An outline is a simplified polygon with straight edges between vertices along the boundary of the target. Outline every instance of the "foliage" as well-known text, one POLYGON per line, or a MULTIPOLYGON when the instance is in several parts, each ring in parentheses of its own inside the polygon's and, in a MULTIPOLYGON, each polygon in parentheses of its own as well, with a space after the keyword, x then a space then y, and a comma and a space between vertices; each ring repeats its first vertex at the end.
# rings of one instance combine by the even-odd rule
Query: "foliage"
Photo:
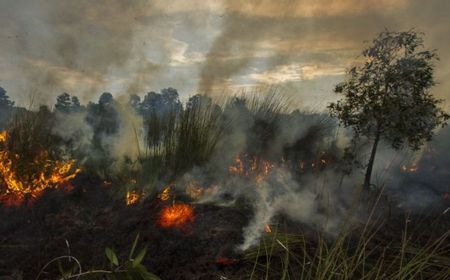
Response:
POLYGON ((291 234, 280 232, 278 228, 261 240, 258 247, 247 252, 245 257, 249 263, 253 263, 253 268, 248 279, 369 279, 377 280, 386 279, 398 280, 403 279, 437 279, 442 280, 450 278, 450 247, 448 241, 450 237, 450 231, 446 231, 443 235, 427 239, 421 243, 415 239, 408 226, 407 219, 401 236, 384 240, 381 231, 383 225, 379 222, 363 224, 362 228, 352 229, 345 229, 338 233, 337 237, 332 239, 319 232, 317 237, 306 236, 302 234, 291 234))
POLYGON ((435 83, 433 75, 434 66, 433 62, 438 58, 434 51, 423 49, 423 40, 419 34, 413 31, 403 32, 392 32, 386 31, 379 34, 374 40, 371 46, 363 51, 363 63, 348 70, 348 79, 336 86, 335 92, 344 96, 341 100, 329 105, 331 115, 337 117, 344 126, 353 128, 356 138, 361 135, 366 136, 374 141, 371 157, 367 169, 365 186, 370 185, 370 177, 377 146, 380 139, 386 140, 396 149, 408 146, 414 150, 419 149, 425 142, 431 140, 435 128, 444 124, 450 116, 437 106, 443 101, 431 96, 430 90, 435 83))
POLYGON ((167 174, 167 170, 175 173, 184 171, 196 165, 201 165, 209 159, 223 131, 223 127, 221 123, 221 109, 210 100, 202 100, 200 103, 200 97, 194 96, 189 101, 185 109, 178 107, 178 102, 173 102, 169 109, 164 107, 163 112, 152 107, 148 107, 148 112, 144 115, 147 134, 146 138, 148 150, 146 159, 144 159, 144 165, 154 170, 158 169, 167 174))
POLYGON ((74 96, 71 97, 68 93, 63 93, 57 97, 57 101, 55 105, 55 111, 58 112, 67 113, 80 112, 84 110, 85 108, 81 105, 79 100, 78 97, 74 96))
POLYGON ((2 110, 6 110, 4 109, 10 108, 14 106, 14 102, 10 100, 9 101, 9 96, 6 95, 6 90, 4 88, 0 87, 0 109, 2 110))
POLYGON ((4 128, 7 124, 10 118, 11 114, 14 104, 14 102, 10 100, 8 95, 6 95, 6 91, 4 88, 0 87, 0 130, 4 129, 4 128))
POLYGON ((36 279, 37 280, 44 274, 46 269, 52 264, 57 262, 58 268, 59 279, 63 280, 74 279, 98 279, 117 280, 121 279, 138 280, 159 280, 160 278, 148 271, 146 267, 141 264, 147 252, 147 247, 145 247, 136 253, 136 249, 139 238, 139 233, 135 239, 130 252, 128 258, 121 263, 116 253, 110 248, 105 248, 105 255, 109 263, 109 269, 93 269, 83 272, 80 262, 74 257, 70 255, 55 258, 47 263, 41 270, 36 279), (70 263, 73 263, 68 268, 63 265, 62 260, 66 260, 70 263))

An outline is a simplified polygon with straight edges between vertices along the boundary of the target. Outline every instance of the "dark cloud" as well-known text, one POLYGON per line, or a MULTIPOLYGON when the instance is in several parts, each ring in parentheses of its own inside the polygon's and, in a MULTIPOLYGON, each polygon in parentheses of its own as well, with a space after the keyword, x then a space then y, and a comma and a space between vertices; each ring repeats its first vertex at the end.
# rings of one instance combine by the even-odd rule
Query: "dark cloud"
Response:
MULTIPOLYGON (((86 92, 95 92, 104 87, 107 80, 107 76, 113 67, 123 68, 132 60, 138 64, 136 69, 150 73, 157 68, 148 66, 152 63, 147 61, 140 49, 136 48, 134 40, 141 24, 140 17, 148 9, 155 12, 148 1, 135 0, 131 1, 83 1, 21 1, 2 3, 0 9, 4 11, 0 17, 2 26, 6 26, 12 41, 4 52, 15 57, 13 63, 22 77, 22 89, 26 91, 34 90, 39 102, 45 102, 48 95, 53 95, 64 90, 70 90, 77 87, 84 88, 86 92)), ((139 78, 144 74, 138 73, 139 78)), ((29 94, 29 91, 21 94, 29 94)))

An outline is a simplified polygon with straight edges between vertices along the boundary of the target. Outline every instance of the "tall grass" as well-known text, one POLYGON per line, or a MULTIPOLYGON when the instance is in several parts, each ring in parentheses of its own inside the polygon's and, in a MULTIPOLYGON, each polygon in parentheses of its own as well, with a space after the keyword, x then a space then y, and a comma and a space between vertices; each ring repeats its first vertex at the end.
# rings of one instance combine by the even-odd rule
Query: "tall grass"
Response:
POLYGON ((147 136, 147 149, 143 161, 145 169, 161 176, 167 174, 172 177, 197 165, 201 165, 209 159, 222 135, 224 127, 221 117, 221 108, 211 102, 194 104, 188 106, 183 110, 173 110, 164 114, 160 114, 155 112, 146 120, 147 136))
POLYGON ((450 230, 434 238, 425 238, 418 240, 416 235, 408 230, 408 220, 406 220, 403 232, 396 238, 388 238, 382 233, 383 225, 379 223, 363 226, 363 229, 347 229, 341 232, 335 239, 331 240, 319 233, 313 237, 302 234, 288 234, 275 231, 262 239, 258 247, 248 252, 246 256, 247 260, 255 263, 248 279, 381 279, 435 279, 443 280, 450 279, 450 245, 449 240, 450 230))

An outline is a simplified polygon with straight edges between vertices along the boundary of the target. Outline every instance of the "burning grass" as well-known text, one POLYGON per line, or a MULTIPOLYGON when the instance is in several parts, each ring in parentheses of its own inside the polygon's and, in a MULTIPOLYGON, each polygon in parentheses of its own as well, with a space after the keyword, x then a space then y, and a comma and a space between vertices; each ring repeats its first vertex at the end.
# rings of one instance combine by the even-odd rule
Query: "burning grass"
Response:
POLYGON ((273 168, 274 164, 267 160, 254 156, 255 157, 250 157, 242 153, 234 157, 234 161, 228 168, 228 170, 231 175, 237 175, 243 177, 252 178, 258 183, 262 182, 269 175, 273 168))
POLYGON ((184 203, 174 203, 173 205, 167 206, 162 209, 159 220, 159 225, 164 228, 177 228, 181 229, 187 225, 188 223, 192 223, 194 220, 194 212, 193 207, 189 205, 184 203))
POLYGON ((8 206, 19 205, 25 201, 29 201, 37 198, 46 188, 56 188, 66 186, 81 170, 75 167, 75 160, 68 160, 64 161, 52 159, 48 151, 44 149, 35 152, 32 158, 27 158, 26 155, 16 153, 8 149, 10 140, 9 134, 6 130, 0 133, 0 184, 1 188, 0 191, 1 201, 8 206))
POLYGON ((125 199, 126 203, 126 205, 131 205, 135 204, 139 201, 140 197, 140 194, 136 191, 127 191, 125 199))
MULTIPOLYGON (((67 238, 79 243, 72 245, 80 252, 86 251, 86 260, 95 262, 91 249, 93 242, 89 229, 95 231, 95 241, 117 244, 129 237, 131 231, 143 231, 155 255, 146 264, 162 264, 162 268, 155 267, 164 279, 171 279, 186 272, 196 271, 211 264, 203 279, 215 279, 230 274, 229 279, 248 277, 254 279, 448 279, 450 275, 449 260, 448 233, 426 240, 415 240, 406 229, 395 230, 393 235, 383 239, 380 228, 349 230, 332 239, 319 231, 307 234, 300 233, 312 224, 304 225, 297 221, 294 226, 284 228, 282 234, 275 218, 259 223, 263 237, 259 245, 244 252, 235 250, 243 241, 242 232, 252 216, 253 199, 246 199, 272 183, 278 188, 267 195, 268 201, 287 184, 274 184, 278 168, 297 175, 292 177, 301 189, 300 177, 326 183, 319 171, 332 168, 340 163, 331 148, 327 149, 324 133, 327 127, 319 124, 289 139, 276 139, 281 126, 280 118, 288 119, 288 129, 301 122, 302 118, 286 114, 284 103, 272 95, 265 99, 251 98, 235 98, 225 109, 193 99, 187 109, 146 116, 145 129, 147 146, 136 161, 129 160, 138 167, 123 171, 120 175, 100 171, 98 166, 94 166, 89 174, 82 174, 82 182, 72 194, 59 194, 58 199, 40 200, 43 211, 38 215, 27 213, 20 223, 6 222, 0 234, 5 236, 5 243, 22 245, 23 237, 35 232, 41 234, 26 245, 26 252, 39 241, 43 254, 34 259, 52 259, 54 252, 46 248, 58 246, 67 238), (251 124, 238 132, 246 140, 237 147, 224 145, 235 139, 233 125, 228 126, 229 116, 241 116, 251 124), (227 179, 235 187, 252 186, 244 192, 247 197, 232 197, 235 189, 226 189, 227 179), (161 186, 160 182, 173 182, 166 185, 158 195, 153 186, 161 186), (63 205, 61 197, 75 200, 71 205, 63 205), (227 203, 206 199, 210 195, 227 203), (60 237, 57 244, 51 239, 54 234, 60 237), (110 194, 119 194, 118 204, 110 194), (86 191, 85 184, 91 183, 92 189, 86 191), (202 169, 198 177, 194 172, 196 168, 202 169), (94 195, 95 187, 101 190, 99 195, 94 195), (214 155, 220 149, 225 150, 224 154, 214 155), (192 234, 182 234, 187 227, 192 234), (15 229, 15 224, 24 225, 19 229, 15 229), (272 147, 282 142, 276 150, 272 147), (175 270, 173 261, 178 262, 175 270)), ((5 203, 16 204, 43 195, 45 189, 64 187, 81 172, 74 158, 60 151, 61 143, 51 135, 52 117, 48 112, 29 113, 24 119, 17 119, 7 130, 0 133, 0 176, 1 194, 5 203)), ((324 207, 322 191, 318 190, 309 196, 315 210, 328 213, 332 211, 324 207)), ((401 167, 403 172, 417 172, 417 165, 401 167)), ((21 209, 11 208, 3 211, 17 211, 21 209)), ((4 262, 15 263, 16 258, 4 262)), ((201 277, 190 274, 193 279, 201 277)))

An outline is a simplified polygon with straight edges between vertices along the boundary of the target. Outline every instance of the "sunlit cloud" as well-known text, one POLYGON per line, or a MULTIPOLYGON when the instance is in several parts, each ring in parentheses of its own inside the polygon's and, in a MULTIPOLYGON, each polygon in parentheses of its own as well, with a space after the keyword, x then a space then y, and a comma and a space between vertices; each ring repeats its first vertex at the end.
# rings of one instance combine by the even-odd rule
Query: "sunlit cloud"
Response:
POLYGON ((276 84, 288 82, 307 80, 312 80, 320 77, 327 76, 337 76, 345 74, 345 68, 332 66, 306 65, 294 64, 285 65, 277 66, 275 69, 262 72, 263 73, 253 73, 248 76, 256 82, 260 83, 271 84, 276 84))
POLYGON ((197 63, 199 63, 205 60, 205 55, 199 52, 188 51, 188 47, 189 47, 188 43, 172 38, 171 43, 172 41, 172 48, 170 58, 170 66, 174 66, 191 65, 197 63))

